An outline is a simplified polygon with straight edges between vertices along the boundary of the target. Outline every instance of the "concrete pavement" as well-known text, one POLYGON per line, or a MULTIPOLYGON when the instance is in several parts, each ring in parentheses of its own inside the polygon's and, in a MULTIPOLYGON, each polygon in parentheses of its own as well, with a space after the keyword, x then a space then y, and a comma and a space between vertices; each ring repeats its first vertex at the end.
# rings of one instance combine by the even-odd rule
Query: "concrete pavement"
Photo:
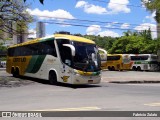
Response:
POLYGON ((111 83, 160 83, 160 72, 154 72, 138 71, 106 71, 108 70, 102 72, 102 81, 108 82, 111 83))

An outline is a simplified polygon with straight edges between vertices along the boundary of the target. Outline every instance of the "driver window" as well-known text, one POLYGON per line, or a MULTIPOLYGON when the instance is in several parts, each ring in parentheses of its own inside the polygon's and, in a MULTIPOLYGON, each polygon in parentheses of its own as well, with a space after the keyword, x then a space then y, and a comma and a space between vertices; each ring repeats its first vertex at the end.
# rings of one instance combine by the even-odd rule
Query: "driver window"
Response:
POLYGON ((68 64, 69 66, 69 62, 67 61, 71 61, 72 60, 71 49, 68 47, 62 45, 65 44, 70 44, 70 41, 66 39, 57 39, 57 42, 60 54, 62 62, 66 64, 67 63, 68 63, 67 66, 68 64))

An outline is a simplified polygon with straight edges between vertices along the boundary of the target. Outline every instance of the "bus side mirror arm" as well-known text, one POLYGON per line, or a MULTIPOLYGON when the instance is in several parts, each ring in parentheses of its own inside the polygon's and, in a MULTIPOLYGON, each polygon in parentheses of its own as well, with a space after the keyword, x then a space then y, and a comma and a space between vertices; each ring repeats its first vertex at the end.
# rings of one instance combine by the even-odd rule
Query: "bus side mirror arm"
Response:
POLYGON ((104 59, 107 60, 107 51, 101 48, 98 48, 98 50, 103 52, 104 54, 104 59))
POLYGON ((71 51, 72 56, 75 56, 75 47, 72 45, 68 44, 64 44, 62 45, 68 47, 72 50, 71 51))

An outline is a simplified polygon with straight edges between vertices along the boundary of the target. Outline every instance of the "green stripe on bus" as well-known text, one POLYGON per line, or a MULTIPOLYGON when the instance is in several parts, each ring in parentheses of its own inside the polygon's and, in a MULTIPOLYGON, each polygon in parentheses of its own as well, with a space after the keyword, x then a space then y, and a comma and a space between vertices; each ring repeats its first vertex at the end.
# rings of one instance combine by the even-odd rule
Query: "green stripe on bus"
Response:
POLYGON ((26 72, 30 73, 34 73, 38 72, 46 56, 47 55, 35 55, 37 56, 33 56, 32 59, 31 59, 27 69, 26 72))
POLYGON ((31 73, 32 70, 36 62, 39 55, 34 55, 36 56, 32 56, 32 57, 26 70, 27 73, 31 73))
POLYGON ((31 72, 31 73, 35 73, 38 72, 38 71, 40 68, 46 56, 47 55, 39 55, 39 57, 38 57, 36 62, 31 72))
POLYGON ((51 38, 41 39, 39 42, 49 41, 54 39, 52 36, 51 38))
POLYGON ((134 62, 134 64, 149 64, 151 62, 147 61, 136 61, 138 62, 134 62))
POLYGON ((135 62, 135 64, 141 64, 141 62, 135 62))

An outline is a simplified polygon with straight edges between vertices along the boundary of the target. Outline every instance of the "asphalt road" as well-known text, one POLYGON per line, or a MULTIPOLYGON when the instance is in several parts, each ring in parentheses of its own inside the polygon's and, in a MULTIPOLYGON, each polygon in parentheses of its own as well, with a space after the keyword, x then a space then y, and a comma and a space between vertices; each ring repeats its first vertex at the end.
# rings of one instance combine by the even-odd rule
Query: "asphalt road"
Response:
POLYGON ((0 90, 0 96, 1 94, 0 101, 0 110, 46 110, 52 110, 61 109, 74 108, 78 110, 85 108, 88 110, 105 110, 114 111, 118 110, 123 111, 129 110, 133 111, 142 110, 159 110, 160 108, 160 95, 159 97, 160 85, 158 84, 115 84, 103 82, 101 84, 97 85, 91 85, 81 86, 74 88, 71 86, 66 85, 54 86, 46 84, 38 83, 26 86, 21 87, 9 88, 5 88, 0 90), (88 109, 86 107, 90 107, 88 109))
MULTIPOLYGON (((40 80, 30 80, 34 81, 34 84, 24 85, 26 86, 14 87, 10 88, 6 87, 0 88, 0 111, 32 111, 36 110, 41 111, 160 111, 160 83, 144 84, 122 84, 108 83, 107 76, 111 80, 118 80, 119 77, 121 80, 132 79, 132 78, 136 79, 135 74, 139 80, 139 78, 148 79, 149 76, 151 81, 154 77, 158 81, 160 73, 148 72, 135 72, 137 73, 131 71, 127 72, 122 72, 104 71, 103 74, 103 79, 101 83, 97 85, 93 85, 73 86, 64 84, 60 84, 56 86, 50 85, 48 81, 40 80)), ((9 76, 6 73, 1 71, 0 76, 9 76)), ((124 120, 128 118, 124 118, 124 120)))

